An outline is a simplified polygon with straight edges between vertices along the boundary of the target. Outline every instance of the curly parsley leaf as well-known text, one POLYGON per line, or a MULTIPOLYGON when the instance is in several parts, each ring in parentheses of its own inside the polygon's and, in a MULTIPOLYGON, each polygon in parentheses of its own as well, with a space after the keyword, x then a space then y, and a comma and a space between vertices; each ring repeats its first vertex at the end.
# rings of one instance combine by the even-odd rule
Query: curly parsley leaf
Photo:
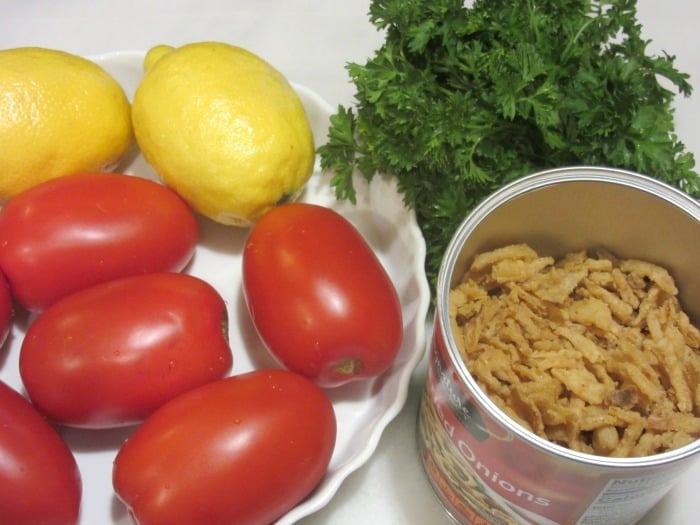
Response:
POLYGON ((469 7, 460 0, 372 0, 369 12, 370 21, 386 34, 384 43, 365 64, 349 63, 346 68, 356 89, 354 110, 340 106, 330 122, 328 142, 319 148, 322 168, 335 172, 331 182, 339 199, 355 199, 352 175, 357 170, 370 180, 376 172, 394 174, 406 205, 414 209, 427 245, 426 273, 433 286, 447 245, 457 227, 471 209, 492 191, 519 177, 539 170, 570 165, 595 165, 615 167, 641 172, 665 181, 695 197, 700 197, 700 179, 694 170, 695 160, 675 134, 672 103, 676 92, 688 96, 692 91, 688 75, 676 70, 673 55, 650 56, 636 15, 636 0, 477 0, 469 7))

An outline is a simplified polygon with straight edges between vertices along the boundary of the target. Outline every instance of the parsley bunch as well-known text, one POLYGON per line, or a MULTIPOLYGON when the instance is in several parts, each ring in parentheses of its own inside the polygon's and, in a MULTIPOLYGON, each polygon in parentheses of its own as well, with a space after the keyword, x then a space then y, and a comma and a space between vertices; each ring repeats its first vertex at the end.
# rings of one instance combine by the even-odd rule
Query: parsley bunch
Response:
POLYGON ((676 90, 687 97, 691 92, 688 76, 675 68, 673 55, 648 56, 637 18, 635 0, 477 0, 469 7, 461 0, 372 0, 369 14, 371 22, 385 33, 385 42, 365 64, 349 63, 347 69, 356 89, 356 108, 340 107, 330 120, 328 142, 319 148, 322 168, 335 172, 331 183, 339 199, 355 200, 352 173, 356 169, 370 180, 377 171, 395 176, 406 205, 414 210, 427 244, 426 272, 433 287, 444 251, 459 224, 473 207, 494 190, 519 177, 543 169, 574 165, 595 165, 628 169, 655 177, 700 198, 700 179, 694 169, 694 158, 674 133, 672 101, 676 90))

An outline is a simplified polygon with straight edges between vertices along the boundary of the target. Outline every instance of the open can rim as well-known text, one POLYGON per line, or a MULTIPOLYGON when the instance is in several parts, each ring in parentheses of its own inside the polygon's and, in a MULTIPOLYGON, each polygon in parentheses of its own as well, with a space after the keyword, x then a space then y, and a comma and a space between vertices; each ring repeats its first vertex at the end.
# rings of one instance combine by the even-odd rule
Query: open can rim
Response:
POLYGON ((673 450, 642 457, 613 458, 575 451, 547 440, 531 432, 516 422, 500 409, 480 387, 469 371, 460 354, 450 327, 448 302, 452 278, 459 255, 466 240, 495 207, 523 194, 555 184, 566 182, 605 182, 627 186, 663 199, 689 215, 700 223, 700 203, 680 190, 651 177, 630 171, 600 167, 567 167, 541 171, 528 175, 506 185, 491 194, 477 205, 461 224, 451 239, 440 267, 437 280, 438 300, 436 311, 440 325, 445 327, 444 334, 447 350, 460 378, 480 404, 488 410, 491 416, 508 431, 548 454, 565 457, 583 464, 622 469, 634 469, 668 464, 696 454, 700 451, 700 439, 673 450))

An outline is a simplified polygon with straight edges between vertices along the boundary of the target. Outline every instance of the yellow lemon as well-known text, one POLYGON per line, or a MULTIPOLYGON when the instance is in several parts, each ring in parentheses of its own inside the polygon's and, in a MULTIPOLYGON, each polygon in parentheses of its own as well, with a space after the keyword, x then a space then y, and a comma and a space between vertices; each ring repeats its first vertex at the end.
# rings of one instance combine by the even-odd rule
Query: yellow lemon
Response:
POLYGON ((105 171, 114 167, 125 152, 134 142, 131 123, 129 102, 122 88, 112 76, 97 64, 85 58, 57 50, 33 47, 0 50, 0 199, 5 199, 48 179, 79 172, 105 171))
POLYGON ((241 226, 249 225, 279 202, 295 198, 312 174, 315 154, 312 131, 301 100, 283 75, 260 57, 240 47, 218 42, 196 42, 177 48, 162 45, 149 50, 144 61, 144 76, 135 93, 132 106, 132 117, 136 139, 145 158, 165 184, 173 189, 200 213, 220 223, 241 226))

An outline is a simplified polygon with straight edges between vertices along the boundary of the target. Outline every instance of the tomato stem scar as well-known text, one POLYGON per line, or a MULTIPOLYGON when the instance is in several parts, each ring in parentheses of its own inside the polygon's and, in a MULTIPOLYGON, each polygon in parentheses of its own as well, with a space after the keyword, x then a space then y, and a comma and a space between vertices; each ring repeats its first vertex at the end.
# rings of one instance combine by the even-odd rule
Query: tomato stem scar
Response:
POLYGON ((341 375, 356 375, 361 371, 362 367, 362 360, 355 358, 348 358, 339 362, 332 367, 333 371, 341 375))

